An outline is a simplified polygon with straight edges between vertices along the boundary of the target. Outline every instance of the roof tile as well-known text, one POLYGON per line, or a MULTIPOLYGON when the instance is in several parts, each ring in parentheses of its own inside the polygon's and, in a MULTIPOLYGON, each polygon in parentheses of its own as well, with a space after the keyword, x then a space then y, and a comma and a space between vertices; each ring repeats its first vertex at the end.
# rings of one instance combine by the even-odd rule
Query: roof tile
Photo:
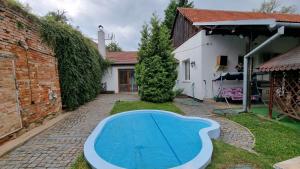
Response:
POLYGON ((135 64, 139 61, 137 60, 138 56, 136 51, 135 51, 128 51, 124 52, 108 52, 107 55, 107 59, 111 61, 112 62, 114 63, 112 64, 135 64))
POLYGON ((194 23, 195 22, 206 22, 227 21, 243 20, 262 19, 274 19, 279 22, 300 22, 300 15, 292 14, 271 13, 252 12, 232 11, 212 10, 203 9, 185 8, 178 8, 178 11, 183 15, 190 21, 194 23))
POLYGON ((259 69, 260 71, 265 72, 281 71, 296 70, 300 70, 300 46, 299 46, 295 48, 286 53, 273 58, 260 66, 259 69))

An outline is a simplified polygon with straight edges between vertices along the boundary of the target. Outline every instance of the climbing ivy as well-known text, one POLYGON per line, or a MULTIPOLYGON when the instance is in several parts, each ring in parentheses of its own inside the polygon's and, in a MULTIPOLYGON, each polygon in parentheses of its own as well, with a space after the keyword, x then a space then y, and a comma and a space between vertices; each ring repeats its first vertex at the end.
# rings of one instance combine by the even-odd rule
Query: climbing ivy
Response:
MULTIPOLYGON (((65 22, 60 22, 54 19, 56 17, 48 17, 54 15, 47 15, 42 18, 36 16, 30 12, 30 8, 28 5, 24 5, 17 0, 0 0, 0 4, 5 6, 15 11, 19 12, 33 23, 35 27, 39 28, 41 36, 44 42, 54 49, 55 55, 58 60, 59 77, 61 90, 61 94, 63 106, 68 109, 73 109, 95 98, 100 91, 101 87, 101 79, 103 74, 109 64, 110 63, 102 59, 97 49, 97 45, 89 39, 83 36, 81 32, 75 29, 70 25, 65 22)), ((25 29, 24 24, 17 22, 16 25, 18 29, 25 29)))
POLYGON ((100 91, 101 87, 101 78, 103 74, 105 69, 109 65, 106 61, 102 59, 97 50, 96 44, 89 39, 83 36, 82 33, 65 23, 59 22, 49 19, 41 19, 41 36, 44 41, 54 49, 55 55, 58 60, 58 65, 61 89, 61 95, 63 104, 66 108, 73 109, 89 101, 97 96, 100 91))

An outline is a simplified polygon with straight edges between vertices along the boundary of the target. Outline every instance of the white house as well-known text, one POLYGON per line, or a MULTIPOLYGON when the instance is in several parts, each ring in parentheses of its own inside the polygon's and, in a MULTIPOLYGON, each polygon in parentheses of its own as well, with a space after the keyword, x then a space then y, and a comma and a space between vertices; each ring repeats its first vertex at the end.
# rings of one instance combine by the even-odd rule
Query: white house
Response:
MULTIPOLYGON (((251 60, 250 71, 255 73, 258 66, 274 56, 284 53, 290 49, 296 47, 300 42, 299 36, 300 36, 299 30, 295 31, 295 27, 300 23, 300 15, 280 14, 271 14, 250 12, 223 11, 186 8, 178 8, 177 13, 172 32, 172 40, 175 47, 174 55, 179 62, 178 71, 179 73, 176 88, 180 88, 184 89, 184 94, 200 100, 207 98, 212 98, 227 90, 237 91, 238 95, 231 98, 238 100, 243 100, 243 74, 242 69, 244 61, 244 56, 259 46, 260 50, 254 54, 251 60), (284 35, 270 39, 268 38, 277 33, 280 24, 282 25, 286 23, 284 35), (222 83, 219 76, 226 74, 232 76, 228 77, 239 80, 223 80, 226 76, 222 76, 222 83), (296 25, 290 26, 291 22, 296 25), (219 78, 219 82, 214 80, 219 78)), ((263 80, 267 80, 269 76, 265 76, 263 80)))
POLYGON ((137 92, 137 86, 135 82, 135 74, 134 69, 137 62, 137 52, 135 51, 113 52, 106 52, 105 45, 105 35, 104 31, 101 27, 98 31, 98 49, 100 53, 103 58, 109 60, 111 63, 111 65, 105 73, 102 80, 102 87, 104 92, 118 93, 123 92, 137 92))

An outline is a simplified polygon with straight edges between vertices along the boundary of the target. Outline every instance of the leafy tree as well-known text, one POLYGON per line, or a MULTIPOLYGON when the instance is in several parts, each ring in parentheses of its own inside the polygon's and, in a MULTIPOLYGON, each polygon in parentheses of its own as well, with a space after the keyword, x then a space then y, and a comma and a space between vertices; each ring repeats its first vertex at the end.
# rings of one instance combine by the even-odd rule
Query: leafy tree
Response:
POLYGON ((274 13, 295 13, 296 11, 296 7, 295 5, 287 6, 282 6, 282 5, 279 0, 271 0, 267 1, 264 1, 261 5, 259 9, 253 10, 257 12, 274 13))
POLYGON ((138 51, 139 61, 136 67, 136 77, 137 83, 139 87, 139 94, 142 100, 153 102, 164 102, 171 101, 174 97, 173 87, 174 87, 177 76, 176 66, 176 62, 172 53, 172 48, 168 30, 166 26, 160 23, 160 22, 156 15, 153 15, 151 22, 151 28, 149 29, 148 25, 144 25, 140 35, 142 35, 140 44, 139 45, 139 53, 138 51))
POLYGON ((188 2, 188 0, 171 0, 168 6, 165 10, 164 13, 165 11, 165 18, 163 22, 163 23, 169 30, 171 32, 176 15, 176 11, 178 7, 193 8, 193 2, 188 2))
POLYGON ((112 42, 106 46, 106 50, 110 52, 121 52, 122 50, 122 48, 117 44, 119 43, 113 42, 112 42))
POLYGON ((49 20, 53 20, 59 22, 66 23, 70 20, 69 19, 66 15, 67 12, 64 10, 56 10, 58 11, 53 11, 48 13, 45 17, 45 18, 49 20))

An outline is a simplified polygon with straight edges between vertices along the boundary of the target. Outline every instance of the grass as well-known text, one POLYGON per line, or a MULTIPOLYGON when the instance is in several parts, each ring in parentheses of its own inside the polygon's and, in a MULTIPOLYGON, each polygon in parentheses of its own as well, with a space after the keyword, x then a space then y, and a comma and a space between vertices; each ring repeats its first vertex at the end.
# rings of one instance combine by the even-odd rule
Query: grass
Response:
MULTIPOLYGON (((300 131, 290 127, 280 124, 276 122, 261 118, 253 114, 240 114, 242 115, 228 116, 228 118, 250 129, 256 138, 255 150, 258 154, 254 154, 227 144, 219 140, 213 141, 214 147, 212 162, 207 168, 210 169, 224 169, 231 168, 238 164, 254 166, 254 168, 261 169, 271 169, 274 163, 288 159, 300 155, 300 131)), ((116 103, 111 112, 112 115, 120 112, 139 109, 160 109, 179 113, 182 114, 184 113, 172 103, 165 103, 161 104, 139 101, 129 102, 121 101, 116 103)), ((82 154, 77 159, 75 163, 73 164, 72 169, 90 169, 82 154)))
POLYGON ((271 169, 272 167, 268 162, 263 159, 262 159, 257 155, 241 149, 235 147, 227 144, 222 141, 218 140, 212 142, 214 146, 213 149, 212 163, 206 168, 209 169, 221 169, 234 168, 235 165, 240 164, 245 165, 249 165, 255 168, 260 169, 271 169))
POLYGON ((256 141, 255 145, 254 150, 259 153, 261 157, 267 161, 272 164, 295 157, 300 155, 300 130, 291 127, 263 118, 259 117, 254 114, 240 114, 242 115, 230 116, 228 118, 246 127, 255 135, 256 141))
MULTIPOLYGON (((298 121, 294 119, 287 117, 285 117, 279 121, 278 122, 283 124, 284 125, 300 130, 300 121, 298 121)), ((260 106, 258 107, 254 107, 250 110, 254 113, 260 115, 264 117, 268 117, 268 107, 264 106, 260 106)), ((275 119, 276 119, 279 114, 277 111, 273 111, 273 115, 272 118, 275 119)))
POLYGON ((91 169, 85 159, 83 154, 81 154, 81 155, 77 157, 76 161, 72 164, 71 169, 91 169))
POLYGON ((155 109, 169 111, 181 114, 185 114, 171 102, 163 103, 153 103, 141 101, 119 101, 117 102, 116 102, 113 108, 110 113, 110 114, 114 114, 126 111, 134 110, 149 109, 155 109))

